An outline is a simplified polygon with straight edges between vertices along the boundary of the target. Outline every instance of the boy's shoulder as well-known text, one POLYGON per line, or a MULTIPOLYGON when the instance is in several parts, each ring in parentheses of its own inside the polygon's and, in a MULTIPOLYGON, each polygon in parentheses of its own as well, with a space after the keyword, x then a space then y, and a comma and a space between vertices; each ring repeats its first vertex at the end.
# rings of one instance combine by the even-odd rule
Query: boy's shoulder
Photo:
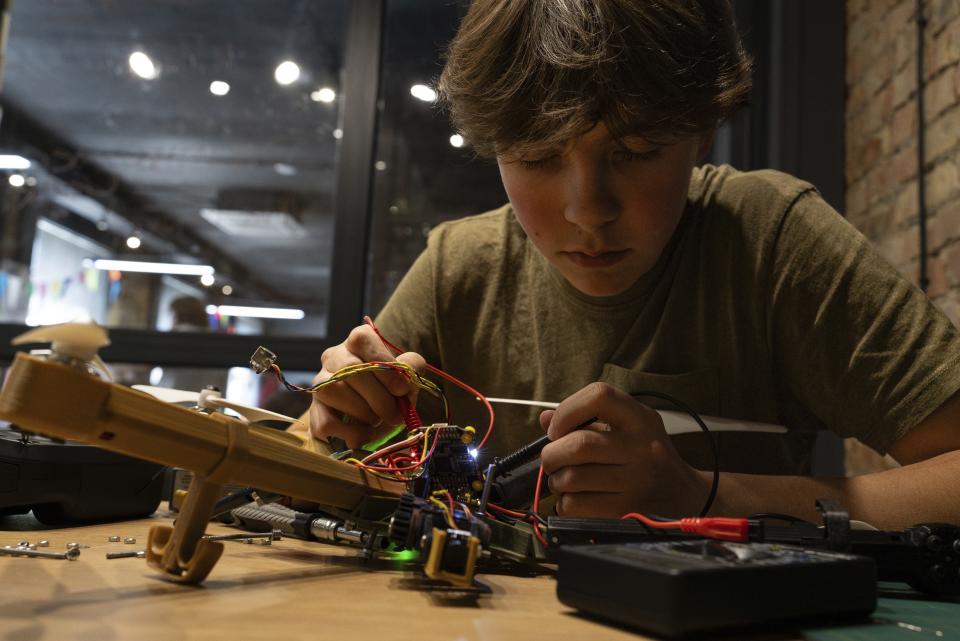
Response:
POLYGON ((750 217, 756 214, 767 216, 778 212, 782 213, 803 194, 816 191, 815 187, 810 183, 783 172, 771 169, 740 171, 728 165, 702 165, 694 169, 688 193, 690 202, 698 205, 703 209, 721 210, 736 218, 750 217))
POLYGON ((483 257, 501 256, 505 251, 513 254, 526 252, 526 237, 508 203, 499 208, 486 212, 439 223, 429 234, 428 245, 432 251, 444 255, 453 255, 459 257, 470 256, 482 261, 483 257))

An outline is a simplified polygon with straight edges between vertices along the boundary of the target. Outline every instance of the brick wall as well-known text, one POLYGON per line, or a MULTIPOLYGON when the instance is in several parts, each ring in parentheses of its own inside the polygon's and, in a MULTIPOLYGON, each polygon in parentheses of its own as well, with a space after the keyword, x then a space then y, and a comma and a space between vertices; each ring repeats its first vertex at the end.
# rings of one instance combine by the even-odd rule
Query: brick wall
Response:
MULTIPOLYGON (((917 47, 915 0, 847 0, 846 215, 898 269, 916 283, 919 276, 919 238, 918 233, 916 61, 917 47)), ((960 327, 960 0, 925 0, 924 89, 925 154, 928 245, 927 267, 929 297, 960 327)), ((848 443, 847 473, 869 471, 880 463, 864 449, 848 443)))

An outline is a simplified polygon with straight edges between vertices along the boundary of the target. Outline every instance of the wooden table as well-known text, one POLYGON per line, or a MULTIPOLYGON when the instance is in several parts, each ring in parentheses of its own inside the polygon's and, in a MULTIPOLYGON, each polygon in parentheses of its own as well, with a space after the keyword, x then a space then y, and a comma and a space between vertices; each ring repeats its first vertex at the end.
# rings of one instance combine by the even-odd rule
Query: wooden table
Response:
MULTIPOLYGON (((482 641, 537 641, 643 639, 639 634, 580 618, 557 600, 552 576, 482 575, 478 578, 490 591, 472 595, 428 588, 415 572, 381 560, 365 565, 353 548, 285 539, 269 546, 226 541, 223 557, 201 588, 169 583, 139 558, 106 560, 105 552, 143 549, 150 525, 171 520, 164 514, 149 519, 66 529, 0 531, 0 546, 48 538, 51 551, 63 551, 69 541, 83 544, 78 561, 0 557, 0 584, 3 593, 0 614, 0 639, 37 641, 79 639, 102 641, 124 640, 265 639, 269 641, 350 639, 482 641), (110 535, 136 538, 136 545, 107 542, 110 535)), ((232 529, 211 523, 208 533, 237 533, 232 529)), ((0 528, 10 527, 10 518, 0 520, 0 528)))

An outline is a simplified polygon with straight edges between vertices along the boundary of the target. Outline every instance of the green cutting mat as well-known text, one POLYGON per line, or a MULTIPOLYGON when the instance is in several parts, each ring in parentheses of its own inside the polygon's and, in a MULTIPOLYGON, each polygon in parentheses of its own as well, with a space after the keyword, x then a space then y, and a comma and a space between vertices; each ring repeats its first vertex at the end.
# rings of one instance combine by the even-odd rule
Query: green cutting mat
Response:
POLYGON ((938 639, 951 640, 960 640, 960 602, 941 602, 894 598, 879 598, 876 611, 870 616, 871 621, 860 625, 803 630, 803 637, 811 641, 922 641, 938 639))

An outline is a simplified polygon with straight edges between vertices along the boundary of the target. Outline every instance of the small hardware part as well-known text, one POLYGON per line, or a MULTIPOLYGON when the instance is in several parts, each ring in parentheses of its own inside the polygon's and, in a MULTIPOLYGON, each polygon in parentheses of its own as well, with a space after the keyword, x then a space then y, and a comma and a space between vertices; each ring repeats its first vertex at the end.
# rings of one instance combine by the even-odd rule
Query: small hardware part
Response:
POLYGON ((30 546, 30 542, 26 540, 22 540, 18 543, 17 547, 28 547, 30 546))
POLYGON ((275 529, 268 533, 253 534, 247 533, 220 535, 207 535, 202 538, 211 541, 217 541, 240 540, 246 542, 252 542, 252 539, 258 539, 281 540, 283 536, 282 530, 275 529))
POLYGON ((108 541, 111 542, 119 542, 121 541, 121 537, 116 535, 113 535, 108 537, 108 541))
POLYGON ((0 555, 19 556, 24 556, 28 557, 72 560, 76 560, 80 554, 79 548, 72 548, 63 553, 45 551, 31 550, 27 548, 16 548, 9 546, 0 547, 0 555))
POLYGON ((42 539, 38 541, 36 545, 39 547, 49 547, 50 544, 49 541, 50 540, 42 539))
POLYGON ((125 545, 126 544, 136 544, 137 541, 135 537, 125 537, 123 541, 125 545))
POLYGON ((146 553, 145 550, 136 550, 138 551, 116 552, 112 552, 106 553, 106 559, 111 560, 115 559, 128 558, 144 558, 146 553))
POLYGON ((79 550, 80 546, 80 544, 75 542, 69 542, 65 547, 69 550, 79 550))
POLYGON ((257 374, 261 374, 271 368, 277 362, 277 356, 273 352, 260 345, 250 357, 250 364, 252 368, 257 374))

